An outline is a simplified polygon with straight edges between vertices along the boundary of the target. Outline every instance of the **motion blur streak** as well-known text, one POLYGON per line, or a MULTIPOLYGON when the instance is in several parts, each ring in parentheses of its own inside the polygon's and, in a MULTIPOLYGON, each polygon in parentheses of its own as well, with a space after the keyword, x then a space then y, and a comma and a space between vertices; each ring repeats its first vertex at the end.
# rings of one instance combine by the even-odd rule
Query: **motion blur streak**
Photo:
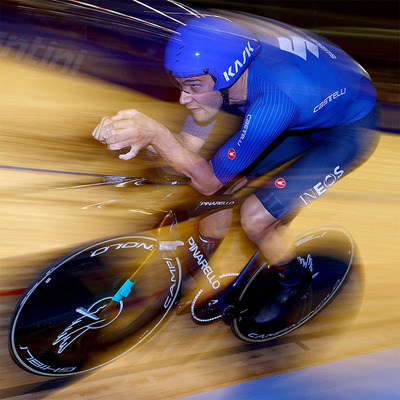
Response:
MULTIPOLYGON (((152 26, 165 31, 171 34, 173 30, 164 27, 150 22, 142 19, 136 18, 132 16, 123 13, 97 6, 87 3, 76 0, 69 0, 65 3, 76 3, 78 7, 85 8, 83 7, 93 8, 105 13, 120 16, 124 18, 152 26)), ((183 23, 179 21, 156 9, 136 0, 132 0, 135 2, 156 12, 181 24, 183 23)))
MULTIPOLYGON (((164 23, 140 16, 149 8, 133 2, 99 2, 80 2, 24 1, 2 1, 3 30, 1 34, 0 158, 2 165, 19 168, 0 168, 1 205, 0 314, 1 321, 0 378, 1 397, 32 400, 45 398, 49 400, 131 398, 133 393, 142 400, 174 399, 205 391, 391 348, 399 345, 400 258, 399 219, 399 136, 389 133, 383 134, 378 148, 370 160, 297 217, 293 225, 296 233, 314 225, 329 224, 347 228, 355 238, 360 256, 347 290, 323 313, 297 332, 263 346, 251 346, 238 341, 224 324, 204 326, 194 324, 188 315, 174 315, 164 329, 146 346, 93 373, 75 380, 43 378, 23 372, 11 360, 6 347, 8 321, 22 291, 50 262, 78 244, 100 237, 126 232, 143 230, 152 225, 152 209, 165 209, 172 200, 185 198, 185 188, 175 186, 173 195, 162 187, 157 192, 153 186, 97 184, 104 176, 143 176, 149 171, 141 161, 122 162, 89 136, 102 115, 111 115, 120 109, 137 108, 178 131, 185 116, 162 68, 162 43, 184 14, 192 16, 202 12, 174 1, 166 2, 176 7, 176 13, 164 23), (62 61, 58 68, 42 56, 51 48, 86 56, 76 74, 64 73, 62 61), (30 60, 22 50, 24 45, 31 46, 37 37, 47 45, 30 60), (112 8, 122 4, 138 8, 133 14, 112 8), (56 171, 78 173, 73 175, 56 171)), ((357 40, 346 44, 359 58, 367 60, 386 110, 386 132, 398 130, 398 96, 397 47, 392 28, 371 30, 375 16, 365 19, 307 9, 294 11, 285 7, 269 8, 242 2, 248 11, 268 11, 268 16, 293 18, 300 25, 343 39, 351 37, 357 40), (344 19, 347 25, 364 21, 365 28, 341 28, 344 19), (366 37, 376 39, 363 46, 358 39, 366 37)), ((238 271, 254 250, 239 228, 237 215, 229 235, 219 249, 213 262, 232 272, 238 271)), ((313 6, 351 7, 351 2, 314 2, 313 6)), ((380 367, 380 360, 367 365, 370 370, 380 367)), ((331 379, 324 388, 329 391, 331 379)), ((366 8, 372 2, 362 2, 366 8)))

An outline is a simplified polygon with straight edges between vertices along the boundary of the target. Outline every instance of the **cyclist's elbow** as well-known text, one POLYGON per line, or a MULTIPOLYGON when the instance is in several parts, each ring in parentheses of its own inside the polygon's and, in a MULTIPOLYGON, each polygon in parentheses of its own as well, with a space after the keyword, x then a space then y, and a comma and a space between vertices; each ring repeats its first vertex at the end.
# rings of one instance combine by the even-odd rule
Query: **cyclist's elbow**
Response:
POLYGON ((199 190, 201 189, 197 189, 200 193, 206 196, 210 196, 214 194, 216 191, 217 190, 212 190, 206 189, 208 190, 203 189, 199 190))
POLYGON ((202 180, 201 182, 192 179, 192 185, 197 191, 206 196, 210 196, 214 194, 216 192, 223 186, 221 182, 214 176, 213 179, 207 180, 202 180))

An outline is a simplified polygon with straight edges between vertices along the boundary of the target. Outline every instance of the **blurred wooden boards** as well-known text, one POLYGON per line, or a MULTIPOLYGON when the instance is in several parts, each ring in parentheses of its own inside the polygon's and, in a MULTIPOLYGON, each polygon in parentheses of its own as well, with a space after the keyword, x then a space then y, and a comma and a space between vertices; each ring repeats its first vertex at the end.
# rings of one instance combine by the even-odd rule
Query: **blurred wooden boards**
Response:
MULTIPOLYGON (((193 393, 392 347, 399 345, 399 203, 399 136, 383 135, 379 147, 371 159, 298 216, 292 225, 295 233, 321 223, 345 227, 352 233, 357 243, 363 264, 359 271, 365 280, 355 279, 348 292, 311 323, 287 337, 264 346, 248 345, 237 340, 223 323, 202 327, 193 323, 188 315, 174 316, 160 333, 147 345, 92 374, 71 382, 38 377, 24 372, 13 364, 7 351, 7 328, 8 320, 18 296, 1 297, 1 387, 7 395, 33 393, 23 397, 31 399, 109 399, 112 395, 125 399, 172 399, 193 393), (345 318, 347 312, 357 310, 361 298, 358 315, 345 318)), ((182 112, 178 105, 160 103, 128 90, 91 79, 52 72, 10 62, 2 62, 0 132, 1 136, 0 165, 94 174, 131 176, 140 175, 144 167, 136 160, 126 163, 91 139, 91 132, 102 116, 126 108, 138 108, 170 124, 174 130, 182 112)), ((0 168, 1 184, 1 290, 23 287, 44 268, 41 260, 72 245, 106 235, 142 229, 148 224, 146 209, 168 203, 165 190, 155 194, 151 187, 120 189, 110 186, 92 186, 76 189, 55 190, 59 188, 98 181, 97 177, 0 168)), ((254 250, 236 224, 218 252, 215 262, 232 271, 238 269, 254 250)))

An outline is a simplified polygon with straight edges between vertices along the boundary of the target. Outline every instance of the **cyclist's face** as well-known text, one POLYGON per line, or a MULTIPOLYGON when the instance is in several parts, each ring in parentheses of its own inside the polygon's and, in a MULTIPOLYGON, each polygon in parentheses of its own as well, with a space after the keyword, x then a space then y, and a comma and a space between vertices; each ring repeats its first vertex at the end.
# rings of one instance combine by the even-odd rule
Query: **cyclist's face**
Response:
POLYGON ((180 99, 180 103, 188 108, 192 113, 194 119, 198 122, 204 123, 211 120, 218 112, 221 109, 223 102, 222 94, 218 91, 213 91, 214 84, 215 84, 211 76, 208 74, 187 78, 175 78, 176 81, 181 91, 180 99))

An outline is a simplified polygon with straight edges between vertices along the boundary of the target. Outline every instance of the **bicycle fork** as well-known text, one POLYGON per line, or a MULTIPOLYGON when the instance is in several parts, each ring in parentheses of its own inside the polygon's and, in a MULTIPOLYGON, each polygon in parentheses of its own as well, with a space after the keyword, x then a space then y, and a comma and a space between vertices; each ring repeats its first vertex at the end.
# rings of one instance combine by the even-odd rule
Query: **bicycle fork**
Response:
POLYGON ((132 290, 132 289, 136 282, 139 275, 142 270, 154 255, 157 251, 174 251, 185 244, 181 241, 177 240, 171 241, 164 241, 160 240, 154 247, 150 252, 140 263, 138 267, 136 267, 134 272, 129 276, 118 290, 113 296, 108 305, 102 310, 101 314, 105 313, 115 303, 119 303, 124 298, 128 297, 132 290))

